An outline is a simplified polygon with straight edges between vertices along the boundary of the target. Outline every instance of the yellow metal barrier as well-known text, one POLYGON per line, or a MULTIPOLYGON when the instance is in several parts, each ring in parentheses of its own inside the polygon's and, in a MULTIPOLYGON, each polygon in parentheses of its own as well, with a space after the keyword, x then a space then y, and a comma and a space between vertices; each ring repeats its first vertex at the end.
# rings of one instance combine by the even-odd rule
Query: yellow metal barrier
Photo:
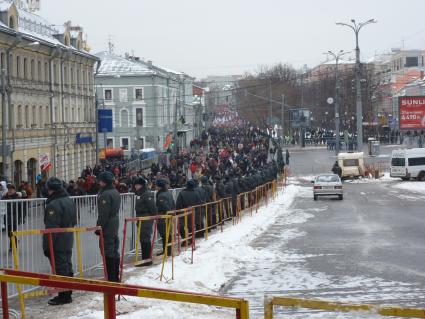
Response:
POLYGON ((264 319, 273 319, 273 312, 274 306, 292 307, 299 308, 304 308, 336 312, 370 312, 378 314, 382 316, 390 316, 412 318, 425 318, 425 309, 409 308, 390 306, 384 306, 364 304, 353 304, 318 300, 314 300, 295 298, 271 296, 266 296, 264 303, 264 319))

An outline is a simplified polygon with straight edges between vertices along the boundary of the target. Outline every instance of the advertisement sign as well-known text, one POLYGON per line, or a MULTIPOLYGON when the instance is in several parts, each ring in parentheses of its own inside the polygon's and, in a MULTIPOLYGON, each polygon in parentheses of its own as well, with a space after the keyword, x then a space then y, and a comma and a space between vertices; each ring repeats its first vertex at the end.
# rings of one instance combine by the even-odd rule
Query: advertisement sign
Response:
POLYGON ((98 112, 98 132, 101 133, 109 133, 113 131, 112 126, 113 128, 113 120, 112 109, 99 109, 98 112))
POLYGON ((306 108, 300 109, 302 108, 298 109, 291 109, 290 112, 290 116, 291 126, 292 128, 309 127, 310 125, 310 113, 309 109, 304 109, 306 108))
POLYGON ((399 121, 400 129, 409 130, 420 130, 425 129, 425 96, 404 96, 399 98, 399 121))

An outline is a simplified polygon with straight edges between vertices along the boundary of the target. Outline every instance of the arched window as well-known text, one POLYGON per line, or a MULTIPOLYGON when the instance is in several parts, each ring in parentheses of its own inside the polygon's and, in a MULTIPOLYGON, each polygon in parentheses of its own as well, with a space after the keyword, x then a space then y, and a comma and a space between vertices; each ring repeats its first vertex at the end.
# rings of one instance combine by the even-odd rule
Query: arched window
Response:
POLYGON ((127 128, 129 125, 128 111, 126 109, 122 109, 124 110, 121 110, 121 127, 127 128))
POLYGON ((2 52, 0 55, 0 67, 2 70, 5 69, 5 53, 2 52))
POLYGON ((25 107, 25 126, 26 128, 30 128, 30 110, 28 105, 26 106, 25 107))
POLYGON ((14 16, 11 16, 9 19, 9 26, 11 29, 15 29, 15 20, 14 16))

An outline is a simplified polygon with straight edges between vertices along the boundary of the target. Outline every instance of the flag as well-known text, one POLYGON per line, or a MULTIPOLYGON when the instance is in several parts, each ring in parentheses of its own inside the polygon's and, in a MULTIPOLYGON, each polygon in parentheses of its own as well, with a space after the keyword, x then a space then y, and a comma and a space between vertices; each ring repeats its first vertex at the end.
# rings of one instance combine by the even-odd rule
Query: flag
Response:
POLYGON ((169 134, 167 134, 164 145, 163 144, 164 149, 167 149, 171 143, 172 141, 172 137, 170 132, 169 134))

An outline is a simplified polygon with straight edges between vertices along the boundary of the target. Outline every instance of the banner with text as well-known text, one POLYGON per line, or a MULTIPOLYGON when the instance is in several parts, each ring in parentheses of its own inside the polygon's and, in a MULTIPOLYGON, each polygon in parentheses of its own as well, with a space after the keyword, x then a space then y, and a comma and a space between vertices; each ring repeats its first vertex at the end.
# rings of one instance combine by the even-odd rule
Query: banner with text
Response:
POLYGON ((403 96, 399 98, 399 117, 400 129, 409 130, 420 130, 425 129, 425 96, 403 96))

